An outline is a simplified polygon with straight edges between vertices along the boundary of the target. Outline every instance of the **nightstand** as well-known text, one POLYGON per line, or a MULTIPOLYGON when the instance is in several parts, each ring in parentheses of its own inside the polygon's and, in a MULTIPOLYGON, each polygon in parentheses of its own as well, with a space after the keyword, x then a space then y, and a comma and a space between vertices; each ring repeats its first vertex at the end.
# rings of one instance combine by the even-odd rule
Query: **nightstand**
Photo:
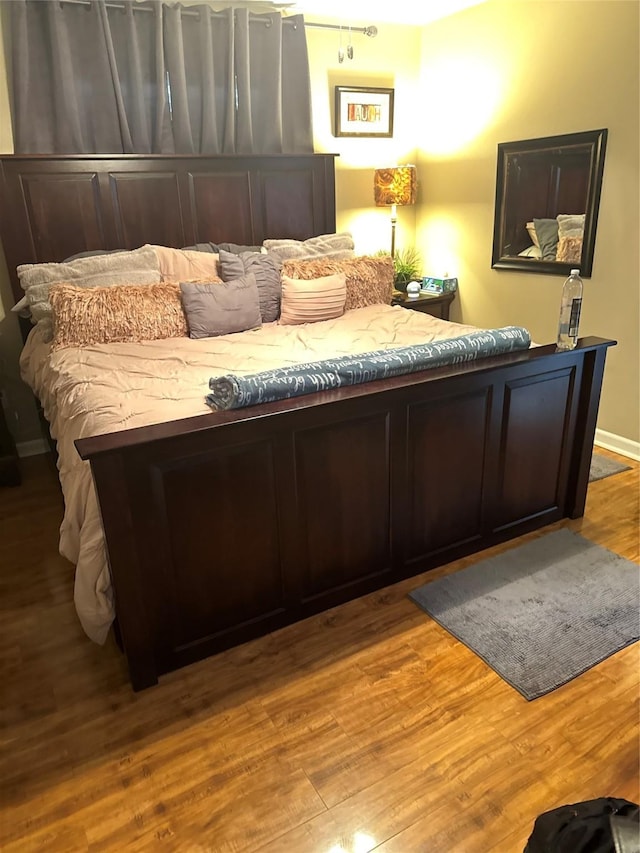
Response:
POLYGON ((391 304, 418 311, 423 313, 427 313, 445 320, 449 320, 449 311, 450 305, 455 297, 455 292, 449 292, 440 294, 430 293, 422 293, 418 296, 413 298, 408 297, 406 293, 398 291, 394 291, 391 304))

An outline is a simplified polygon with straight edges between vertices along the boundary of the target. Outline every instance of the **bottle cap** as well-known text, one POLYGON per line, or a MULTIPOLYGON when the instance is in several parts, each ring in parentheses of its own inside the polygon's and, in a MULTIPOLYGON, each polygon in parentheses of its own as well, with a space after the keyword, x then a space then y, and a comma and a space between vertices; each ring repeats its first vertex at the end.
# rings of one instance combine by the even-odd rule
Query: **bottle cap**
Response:
POLYGON ((578 269, 572 269, 570 272, 571 275, 578 275, 580 274, 580 270, 578 269))

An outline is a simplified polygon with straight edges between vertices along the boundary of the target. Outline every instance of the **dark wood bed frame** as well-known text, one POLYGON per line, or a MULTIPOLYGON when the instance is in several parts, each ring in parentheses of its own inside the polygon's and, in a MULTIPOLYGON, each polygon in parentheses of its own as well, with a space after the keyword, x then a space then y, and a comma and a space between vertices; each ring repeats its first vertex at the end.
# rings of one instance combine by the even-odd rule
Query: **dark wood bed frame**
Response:
MULTIPOLYGON (((90 463, 99 499, 117 605, 117 622, 134 690, 156 683, 159 675, 376 589, 564 518, 583 514, 606 352, 613 341, 586 337, 572 352, 556 352, 554 345, 242 410, 216 413, 76 441, 79 455, 90 463)), ((335 230, 334 155, 296 157, 0 157, 1 233, 16 298, 22 295, 14 269, 19 263, 57 261, 85 249, 136 247, 146 242, 177 246, 209 241, 257 244, 267 237, 306 237, 335 230)))

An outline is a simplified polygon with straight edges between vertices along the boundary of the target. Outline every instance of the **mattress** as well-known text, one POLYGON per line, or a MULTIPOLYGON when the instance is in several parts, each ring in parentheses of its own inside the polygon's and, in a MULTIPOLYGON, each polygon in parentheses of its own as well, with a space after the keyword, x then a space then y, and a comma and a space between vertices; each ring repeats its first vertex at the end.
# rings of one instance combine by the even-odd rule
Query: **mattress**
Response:
POLYGON ((311 324, 294 325, 264 324, 261 328, 229 335, 195 340, 186 337, 135 343, 101 344, 87 347, 52 350, 44 330, 37 326, 31 331, 20 358, 21 375, 39 399, 58 450, 58 468, 65 508, 60 530, 59 553, 75 565, 74 604, 85 633, 98 644, 105 641, 116 610, 98 504, 89 464, 79 458, 73 442, 78 438, 211 413, 206 401, 210 378, 230 373, 242 375, 325 359, 446 339, 475 331, 475 327, 445 321, 397 306, 375 305, 346 312, 339 318, 311 324))

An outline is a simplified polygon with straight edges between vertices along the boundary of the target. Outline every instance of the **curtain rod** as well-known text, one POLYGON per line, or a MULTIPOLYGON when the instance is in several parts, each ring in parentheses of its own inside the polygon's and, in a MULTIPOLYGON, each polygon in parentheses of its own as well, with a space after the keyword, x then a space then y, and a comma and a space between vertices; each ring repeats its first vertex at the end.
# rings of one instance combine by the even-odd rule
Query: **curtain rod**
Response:
MULTIPOLYGON (((351 27, 347 24, 343 25, 323 23, 308 22, 304 21, 305 28, 309 28, 339 30, 349 30, 353 33, 362 33, 367 36, 371 37, 375 37, 378 31, 376 26, 373 25, 364 27, 351 27)), ((61 4, 91 6, 91 0, 60 0, 61 4)), ((136 3, 131 6, 133 11, 154 12, 153 8, 136 3)), ((124 10, 126 7, 122 3, 112 2, 106 2, 105 7, 124 10)), ((186 16, 196 17, 199 16, 199 12, 183 9, 182 14, 186 16)), ((215 17, 222 17, 225 13, 211 10, 211 14, 215 17)), ((250 18, 256 19, 260 19, 262 16, 250 13, 250 18)), ((285 16, 282 21, 287 22, 289 19, 285 16)))
POLYGON ((304 26, 308 28, 340 30, 348 31, 352 33, 361 33, 370 37, 375 37, 378 32, 377 27, 373 25, 362 27, 352 27, 347 24, 342 25, 334 24, 309 22, 305 21, 304 26))

